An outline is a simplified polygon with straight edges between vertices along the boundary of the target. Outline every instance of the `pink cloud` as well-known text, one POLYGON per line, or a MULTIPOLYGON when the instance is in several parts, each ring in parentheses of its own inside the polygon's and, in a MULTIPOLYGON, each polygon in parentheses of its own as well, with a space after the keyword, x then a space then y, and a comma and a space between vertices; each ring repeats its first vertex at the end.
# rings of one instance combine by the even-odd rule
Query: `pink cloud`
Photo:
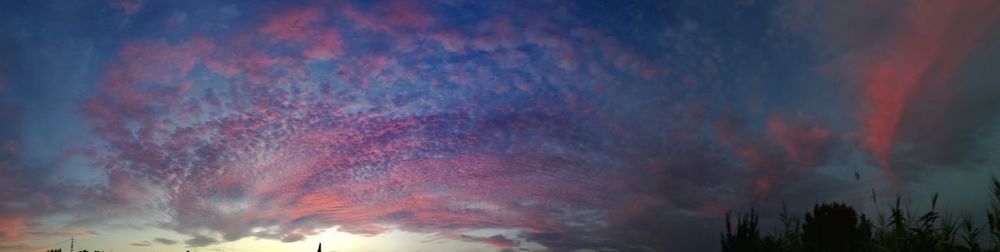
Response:
POLYGON ((23 241, 29 237, 29 233, 37 224, 35 219, 36 213, 40 213, 51 209, 51 206, 45 205, 47 199, 37 194, 33 194, 29 187, 23 186, 23 181, 18 179, 17 174, 13 172, 15 167, 13 162, 4 159, 0 159, 0 202, 21 202, 28 205, 16 204, 4 204, 0 205, 0 243, 13 243, 23 241))
POLYGON ((782 145, 785 152, 794 164, 799 167, 808 168, 823 162, 830 147, 833 137, 830 131, 824 127, 806 125, 806 122, 794 121, 790 122, 777 114, 773 114, 767 121, 768 132, 782 145))
MULTIPOLYGON (((193 39, 185 43, 179 44, 169 44, 162 42, 152 42, 127 44, 121 51, 117 58, 120 63, 106 70, 106 82, 102 87, 102 92, 113 95, 116 99, 94 99, 89 102, 88 107, 98 114, 102 106, 125 106, 131 109, 128 115, 137 118, 146 117, 142 110, 147 102, 172 102, 185 94, 188 87, 184 85, 182 81, 200 60, 214 49, 212 42, 202 39, 193 39)), ((106 114, 106 119, 113 119, 115 115, 106 114)))
MULTIPOLYGON (((386 2, 367 9, 292 9, 265 16, 267 20, 243 33, 175 42, 132 42, 123 47, 117 59, 109 65, 98 95, 88 101, 85 115, 108 145, 101 147, 94 163, 109 173, 109 186, 101 195, 105 201, 128 205, 163 188, 173 220, 170 228, 186 234, 217 233, 199 238, 199 244, 250 236, 295 241, 334 225, 351 234, 375 235, 396 228, 422 233, 459 228, 507 228, 536 233, 569 231, 579 214, 565 209, 606 209, 614 225, 623 225, 652 208, 673 202, 659 199, 652 190, 631 183, 614 169, 596 169, 620 165, 597 162, 592 147, 566 139, 567 127, 578 127, 565 113, 589 113, 596 108, 588 96, 588 85, 621 74, 640 77, 658 76, 646 70, 653 60, 599 35, 591 40, 570 36, 549 25, 524 35, 506 18, 483 20, 474 31, 438 29, 436 19, 412 2, 386 2), (493 105, 464 100, 466 94, 506 95, 527 102, 493 105), (330 69, 315 69, 310 60, 329 61, 330 69), (581 50, 579 42, 593 43, 593 51, 581 50), (532 96, 539 91, 551 92, 552 99, 532 96), (634 197, 612 197, 624 191, 642 195, 634 197), (484 54, 471 60, 461 57, 474 52, 484 54), (252 233, 253 227, 269 227, 268 231, 252 233), (386 49, 365 43, 386 42, 386 49), (519 47, 531 47, 537 53, 527 53, 519 47)), ((749 158, 767 153, 742 145, 752 166, 761 167, 772 157, 749 158)), ((502 236, 481 238, 480 242, 510 249, 517 241, 502 236)), ((758 167, 760 179, 781 178, 758 167)), ((683 207, 706 208, 699 202, 682 202, 683 207)), ((654 176, 669 176, 662 170, 654 176)))
POLYGON ((343 13, 347 17, 358 27, 375 31, 396 33, 398 29, 404 29, 423 30, 436 23, 433 17, 413 1, 397 0, 383 2, 365 11, 358 10, 354 8, 346 8, 343 13))
POLYGON ((668 67, 662 64, 656 62, 648 55, 643 55, 632 50, 618 41, 605 35, 600 31, 592 29, 581 28, 570 31, 570 35, 583 41, 583 43, 592 44, 598 48, 595 56, 600 58, 604 61, 610 62, 610 65, 616 70, 640 76, 647 79, 652 79, 664 76, 669 72, 668 67))
POLYGON ((753 199, 762 199, 775 190, 775 185, 784 182, 793 177, 801 176, 807 172, 814 166, 823 163, 834 143, 830 132, 824 128, 811 125, 801 120, 789 121, 776 114, 767 119, 765 132, 759 133, 750 132, 744 122, 734 119, 726 119, 716 123, 716 133, 722 145, 728 147, 743 163, 753 177, 751 184, 753 199))
POLYGON ((428 37, 432 40, 437 41, 446 52, 458 53, 459 52, 465 52, 467 45, 467 40, 466 36, 458 32, 454 31, 443 31, 441 32, 437 32, 431 33, 428 37))
POLYGON ((327 29, 324 31, 319 33, 315 43, 303 52, 304 56, 310 59, 321 60, 327 60, 344 54, 344 46, 341 37, 336 29, 327 29))
MULTIPOLYGON (((248 50, 239 54, 225 55, 206 59, 205 63, 207 68, 227 77, 242 77, 251 84, 273 84, 279 78, 272 74, 279 66, 286 67, 286 70, 295 70, 292 66, 294 59, 287 56, 281 56, 271 55, 265 52, 256 50, 239 48, 239 51, 248 50)), ((285 74, 290 74, 290 71, 286 71, 285 74)), ((317 52, 317 54, 324 53, 329 52, 317 52)))
POLYGON ((502 49, 511 49, 523 43, 523 35, 515 31, 518 27, 514 27, 509 18, 503 17, 499 17, 482 22, 478 25, 477 29, 478 35, 470 39, 465 39, 462 41, 471 41, 471 43, 477 50, 488 51, 494 51, 502 49))
POLYGON ((16 242, 21 241, 25 238, 29 228, 29 223, 32 221, 29 215, 21 213, 22 214, 4 214, 0 215, 0 241, 7 242, 16 242))
POLYGON ((270 17, 267 22, 260 27, 259 31, 263 34, 270 37, 273 41, 287 41, 300 42, 310 38, 313 34, 314 25, 323 18, 323 13, 320 9, 312 8, 302 8, 283 11, 270 17))
POLYGON ((859 77, 863 82, 863 97, 867 108, 862 113, 865 134, 861 145, 869 150, 891 178, 895 176, 891 168, 893 146, 897 139, 904 120, 903 116, 912 102, 921 97, 915 97, 920 90, 930 89, 939 90, 938 94, 947 93, 947 87, 957 67, 977 40, 1000 16, 1000 2, 985 1, 937 2, 912 2, 904 9, 890 35, 873 46, 880 51, 867 56, 859 77))

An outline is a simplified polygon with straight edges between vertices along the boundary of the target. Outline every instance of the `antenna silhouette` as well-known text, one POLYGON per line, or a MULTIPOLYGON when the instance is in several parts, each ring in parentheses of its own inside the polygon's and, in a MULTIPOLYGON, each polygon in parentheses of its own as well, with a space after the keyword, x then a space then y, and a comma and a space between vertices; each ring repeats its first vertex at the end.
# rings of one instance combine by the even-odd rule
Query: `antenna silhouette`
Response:
POLYGON ((70 252, 71 252, 75 251, 73 250, 74 248, 74 237, 71 237, 71 241, 70 239, 71 243, 70 252))

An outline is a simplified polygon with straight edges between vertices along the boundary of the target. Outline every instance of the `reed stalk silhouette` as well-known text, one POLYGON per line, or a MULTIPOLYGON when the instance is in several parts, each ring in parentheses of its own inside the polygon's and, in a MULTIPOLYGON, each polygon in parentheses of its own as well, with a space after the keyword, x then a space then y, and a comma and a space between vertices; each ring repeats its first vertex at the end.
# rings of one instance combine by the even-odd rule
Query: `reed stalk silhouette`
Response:
POLYGON ((841 203, 827 203, 817 204, 801 218, 794 217, 788 214, 787 207, 783 207, 780 217, 781 225, 773 234, 764 234, 759 231, 759 217, 754 209, 737 215, 734 231, 732 220, 732 212, 726 213, 726 228, 721 237, 722 252, 755 252, 759 251, 790 252, 808 251, 813 252, 906 252, 910 251, 945 252, 1000 252, 1000 181, 994 175, 991 179, 991 201, 986 213, 986 224, 980 225, 975 223, 973 214, 964 213, 959 220, 937 210, 938 194, 932 196, 929 209, 921 213, 905 210, 898 195, 885 214, 878 207, 879 201, 873 189, 872 200, 876 206, 877 223, 873 223, 866 215, 856 212, 851 206, 841 203))

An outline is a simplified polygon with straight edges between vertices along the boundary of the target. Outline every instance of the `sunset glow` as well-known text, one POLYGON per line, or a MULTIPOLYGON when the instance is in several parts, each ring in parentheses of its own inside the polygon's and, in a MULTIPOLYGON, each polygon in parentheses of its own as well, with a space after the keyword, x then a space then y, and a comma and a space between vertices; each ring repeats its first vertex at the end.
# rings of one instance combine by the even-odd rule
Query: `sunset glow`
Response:
POLYGON ((0 218, 0 252, 63 249, 113 251, 314 251, 321 242, 325 251, 717 251, 726 212, 757 208, 768 231, 783 207, 798 213, 822 201, 848 202, 862 212, 875 210, 874 197, 920 199, 941 192, 942 206, 959 212, 986 206, 985 180, 1000 169, 1000 0, 927 1, 809 0, 767 1, 341 1, 110 0, 104 1, 0 1, 0 218))

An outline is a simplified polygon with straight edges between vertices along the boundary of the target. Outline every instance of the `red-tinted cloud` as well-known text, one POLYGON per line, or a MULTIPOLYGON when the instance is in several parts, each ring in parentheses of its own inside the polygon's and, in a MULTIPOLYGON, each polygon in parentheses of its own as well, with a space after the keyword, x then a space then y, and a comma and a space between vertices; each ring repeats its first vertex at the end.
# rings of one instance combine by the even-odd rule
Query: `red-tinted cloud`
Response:
MULTIPOLYGON (((294 242, 331 227, 356 234, 375 235, 395 229, 432 233, 460 229, 509 228, 540 239, 554 250, 568 249, 572 241, 587 245, 620 244, 618 231, 656 217, 659 209, 672 208, 680 215, 715 216, 730 204, 700 188, 729 188, 732 184, 712 179, 736 168, 707 153, 719 150, 671 146, 675 140, 644 136, 661 134, 658 125, 670 124, 661 108, 668 103, 639 93, 651 106, 625 111, 606 111, 600 107, 635 95, 629 84, 617 79, 648 81, 669 77, 658 55, 642 54, 598 27, 577 29, 543 12, 513 12, 451 27, 413 2, 389 1, 367 6, 342 5, 286 9, 261 15, 263 19, 244 30, 202 38, 128 42, 108 66, 97 94, 87 101, 84 113, 103 143, 90 156, 109 179, 96 198, 123 208, 149 201, 163 202, 172 219, 160 226, 193 236, 186 244, 203 246, 250 236, 294 242), (562 242, 543 237, 554 234, 573 235, 562 242), (605 125, 619 125, 614 136, 605 135, 605 125), (675 150, 684 153, 684 159, 670 156, 675 150)), ((778 141, 740 127, 724 128, 719 133, 747 166, 755 196, 764 197, 791 172, 778 141)), ((824 138, 821 128, 780 120, 773 131, 798 163, 818 162, 824 138)), ((517 239, 497 236, 473 239, 505 249, 517 245, 517 239)), ((657 237, 628 233, 637 242, 665 246, 657 237)), ((689 136, 677 142, 692 143, 708 137, 694 131, 683 131, 689 136)), ((684 119, 684 128, 701 124, 700 119, 684 119)))
POLYGON ((782 146, 789 159, 796 167, 808 168, 825 162, 826 157, 832 144, 833 138, 832 134, 828 129, 814 125, 809 125, 804 122, 798 121, 790 121, 774 113, 767 121, 767 127, 768 131, 782 146))
POLYGON ((323 60, 327 60, 340 55, 344 53, 343 42, 341 37, 336 29, 328 29, 319 33, 317 41, 302 53, 309 59, 323 60))
POLYGON ((343 14, 353 22, 355 26, 376 31, 387 32, 394 32, 398 29, 406 29, 423 30, 433 25, 435 21, 433 17, 416 2, 401 0, 392 0, 379 3, 366 10, 359 10, 356 8, 348 8, 344 10, 343 14))
POLYGON ((285 41, 300 42, 309 38, 313 35, 314 27, 324 16, 322 10, 315 8, 302 8, 296 9, 286 10, 272 16, 258 29, 262 34, 269 37, 275 41, 285 41))
POLYGON ((28 230, 31 219, 29 215, 21 213, 23 214, 6 214, 0 215, 0 241, 11 242, 15 242, 23 240, 28 230))
POLYGON ((927 97, 915 97, 924 90, 938 90, 931 95, 946 95, 952 82, 956 69, 981 36, 1000 16, 1000 3, 993 1, 944 1, 940 2, 913 2, 903 9, 889 35, 875 45, 871 55, 866 57, 862 74, 864 100, 867 108, 863 113, 865 133, 862 145, 872 152, 879 164, 886 169, 889 176, 893 177, 895 173, 890 167, 894 148, 905 120, 904 115, 913 103, 927 97))
POLYGON ((723 145, 731 149, 734 155, 740 160, 753 176, 753 180, 751 184, 753 197, 757 199, 764 199, 774 188, 775 184, 782 183, 786 180, 811 172, 813 167, 823 164, 834 143, 831 133, 823 127, 808 124, 804 121, 789 121, 779 114, 773 114, 766 122, 766 128, 761 133, 753 133, 743 120, 731 119, 722 120, 716 124, 716 133, 723 145))
POLYGON ((786 165, 782 163, 781 157, 772 151, 772 147, 763 139, 760 136, 747 132, 746 126, 743 121, 735 119, 728 119, 716 123, 716 133, 723 145, 728 146, 735 155, 740 159, 744 166, 753 177, 751 184, 752 192, 752 196, 757 199, 764 198, 769 194, 776 179, 783 174, 786 165))

